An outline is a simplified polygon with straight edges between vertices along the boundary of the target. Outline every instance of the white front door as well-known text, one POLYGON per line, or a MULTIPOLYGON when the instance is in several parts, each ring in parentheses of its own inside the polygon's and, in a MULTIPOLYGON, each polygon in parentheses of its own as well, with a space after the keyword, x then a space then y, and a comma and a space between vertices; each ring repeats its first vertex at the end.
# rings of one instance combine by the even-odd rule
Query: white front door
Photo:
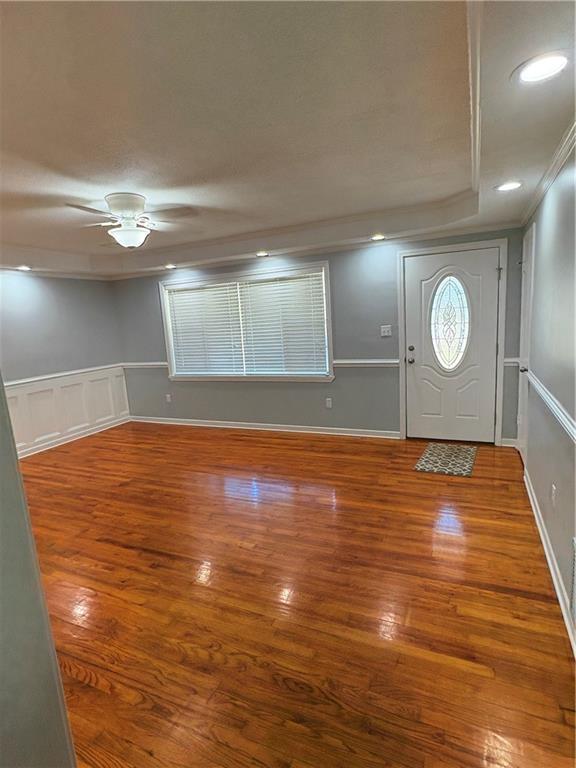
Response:
POLYGON ((406 338, 406 375, 407 437, 416 437, 493 442, 495 437, 496 371, 497 349, 499 270, 499 248, 490 248, 408 256, 404 260, 406 338))

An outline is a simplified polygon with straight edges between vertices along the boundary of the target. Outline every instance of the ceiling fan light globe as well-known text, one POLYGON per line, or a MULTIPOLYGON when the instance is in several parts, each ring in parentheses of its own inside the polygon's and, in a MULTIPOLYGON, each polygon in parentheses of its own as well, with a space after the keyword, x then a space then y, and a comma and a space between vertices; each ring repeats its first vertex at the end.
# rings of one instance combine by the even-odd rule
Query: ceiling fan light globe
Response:
POLYGON ((149 233, 149 230, 138 226, 131 227, 120 227, 108 230, 108 234, 112 236, 119 245, 126 248, 137 248, 143 245, 149 233))

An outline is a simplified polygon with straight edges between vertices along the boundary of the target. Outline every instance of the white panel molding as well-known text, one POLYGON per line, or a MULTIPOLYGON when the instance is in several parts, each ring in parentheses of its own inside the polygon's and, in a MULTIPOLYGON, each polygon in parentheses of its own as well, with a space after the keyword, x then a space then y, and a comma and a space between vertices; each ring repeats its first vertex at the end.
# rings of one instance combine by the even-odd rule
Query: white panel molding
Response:
POLYGON ((570 606, 570 602, 548 534, 542 513, 541 512, 536 494, 527 470, 524 475, 524 481, 544 550, 550 572, 565 623, 572 648, 573 653, 576 657, 576 628, 572 619, 570 606))
POLYGON ((536 376, 532 371, 528 371, 527 375, 530 384, 559 423, 575 444, 576 442, 576 421, 556 398, 544 385, 536 376))
POLYGON ((130 416, 123 366, 115 365, 80 370, 9 382, 5 386, 9 409, 18 453, 20 458, 128 421, 130 416))
POLYGON ((129 419, 133 422, 152 423, 198 427, 238 429, 284 432, 289 432, 334 435, 391 439, 400 439, 400 433, 396 431, 389 431, 362 429, 352 429, 337 427, 324 427, 278 424, 251 422, 187 419, 156 417, 133 416, 129 419))
POLYGON ((535 212, 541 202, 568 159, 572 151, 576 145, 576 123, 573 123, 566 132, 563 137, 553 156, 549 166, 539 182, 534 195, 524 213, 522 224, 526 224, 535 212))
POLYGON ((58 446, 94 434, 131 421, 129 416, 112 420, 106 423, 87 428, 73 434, 63 435, 36 445, 27 447, 20 448, 17 443, 18 457, 23 458, 58 446))

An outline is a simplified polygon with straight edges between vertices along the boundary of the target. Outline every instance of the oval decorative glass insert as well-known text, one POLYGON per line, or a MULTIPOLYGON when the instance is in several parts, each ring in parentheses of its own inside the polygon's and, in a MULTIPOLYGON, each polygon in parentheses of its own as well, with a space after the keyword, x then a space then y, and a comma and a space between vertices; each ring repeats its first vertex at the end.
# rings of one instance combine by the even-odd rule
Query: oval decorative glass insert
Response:
POLYGON ((454 370, 461 362, 465 354, 470 334, 469 311, 469 304, 467 295, 463 285, 459 279, 454 276, 447 276, 440 281, 434 293, 430 321, 430 333, 435 354, 439 364, 445 370, 454 370))

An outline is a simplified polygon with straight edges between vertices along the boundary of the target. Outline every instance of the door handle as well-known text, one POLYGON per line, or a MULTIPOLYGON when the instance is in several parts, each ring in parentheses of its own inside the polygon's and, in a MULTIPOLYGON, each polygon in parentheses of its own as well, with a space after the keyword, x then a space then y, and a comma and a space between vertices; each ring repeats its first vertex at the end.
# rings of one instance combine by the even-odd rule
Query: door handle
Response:
POLYGON ((408 358, 407 361, 408 364, 414 364, 415 360, 415 359, 411 357, 412 358, 408 358))
POLYGON ((519 372, 522 373, 524 373, 528 372, 529 369, 526 367, 522 366, 519 368, 519 372))

